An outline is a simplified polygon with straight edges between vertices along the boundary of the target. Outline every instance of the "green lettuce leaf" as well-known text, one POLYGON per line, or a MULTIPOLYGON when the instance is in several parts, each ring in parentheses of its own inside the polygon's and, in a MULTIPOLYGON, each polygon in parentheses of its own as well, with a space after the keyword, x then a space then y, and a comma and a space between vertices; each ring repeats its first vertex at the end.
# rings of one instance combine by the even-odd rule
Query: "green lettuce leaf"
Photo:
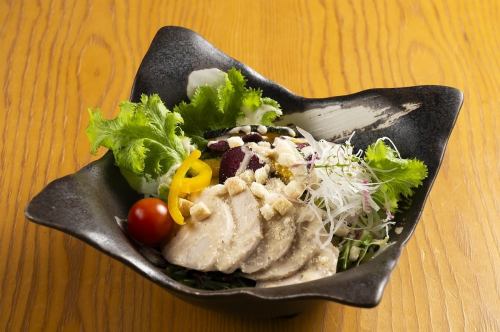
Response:
POLYGON ((263 98, 261 90, 246 87, 246 80, 239 70, 232 68, 227 72, 224 84, 216 87, 207 85, 198 87, 195 91, 189 103, 185 102, 180 103, 174 108, 174 112, 181 114, 184 121, 182 128, 186 134, 191 137, 196 136, 201 138, 206 131, 233 127, 237 125, 252 124, 258 124, 271 125, 275 118, 281 114, 281 110, 279 104, 275 101, 269 98, 263 98))
POLYGON ((422 180, 426 178, 428 171, 426 166, 422 161, 415 159, 406 159, 400 158, 397 152, 389 146, 383 140, 379 140, 367 148, 364 157, 365 161, 375 174, 377 181, 382 182, 377 191, 373 196, 375 202, 392 212, 396 211, 398 207, 398 203, 403 197, 407 198, 413 195, 414 189, 422 184, 422 180))
POLYGON ((282 113, 280 113, 273 111, 272 108, 278 109, 279 110, 280 109, 280 105, 274 100, 266 97, 267 98, 262 98, 262 105, 268 105, 263 108, 269 110, 262 113, 261 124, 267 126, 272 126, 277 117, 282 113))
POLYGON ((120 112, 115 119, 107 120, 103 118, 99 109, 89 109, 90 121, 87 129, 87 133, 91 146, 91 152, 95 154, 100 146, 112 150, 116 163, 133 188, 141 192, 141 182, 151 182, 168 172, 170 168, 180 163, 187 157, 188 153, 185 146, 189 144, 189 139, 185 137, 180 127, 183 121, 182 117, 177 113, 169 111, 156 93, 150 96, 142 95, 140 103, 124 102, 120 104, 120 112))

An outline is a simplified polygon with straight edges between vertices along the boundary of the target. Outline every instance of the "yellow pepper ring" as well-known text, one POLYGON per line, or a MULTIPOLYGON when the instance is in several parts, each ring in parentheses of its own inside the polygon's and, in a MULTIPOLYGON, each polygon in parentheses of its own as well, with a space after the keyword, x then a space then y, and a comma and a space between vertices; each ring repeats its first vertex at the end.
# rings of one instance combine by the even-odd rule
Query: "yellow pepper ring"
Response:
POLYGON ((210 166, 199 159, 201 155, 200 150, 194 150, 183 162, 174 174, 170 188, 168 198, 168 203, 170 214, 176 223, 182 225, 184 224, 184 218, 181 213, 179 207, 179 196, 184 193, 192 193, 203 190, 205 188, 210 185, 212 174, 212 170, 210 166), (190 178, 186 178, 186 174, 191 169, 195 174, 195 176, 190 178))
POLYGON ((201 152, 198 150, 194 150, 183 162, 174 174, 170 188, 167 201, 170 215, 175 222, 180 225, 184 225, 184 218, 181 213, 179 207, 179 194, 181 193, 182 179, 183 179, 193 163, 195 161, 201 156, 201 152))
POLYGON ((200 160, 195 160, 192 164, 190 169, 196 174, 194 177, 188 178, 183 178, 181 184, 181 191, 187 193, 192 193, 200 191, 205 188, 209 186, 211 181, 212 175, 212 170, 210 166, 204 162, 200 160))

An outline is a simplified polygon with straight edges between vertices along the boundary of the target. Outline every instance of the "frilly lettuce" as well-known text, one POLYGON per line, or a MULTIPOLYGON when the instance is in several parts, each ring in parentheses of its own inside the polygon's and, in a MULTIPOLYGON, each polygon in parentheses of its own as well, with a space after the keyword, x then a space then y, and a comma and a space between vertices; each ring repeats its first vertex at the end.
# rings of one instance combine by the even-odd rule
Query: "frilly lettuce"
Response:
POLYGON ((422 180, 426 178, 428 171, 426 166, 422 161, 415 159, 404 159, 400 157, 398 152, 385 143, 383 139, 379 139, 365 150, 365 161, 374 173, 377 181, 381 183, 378 189, 373 196, 374 201, 381 206, 384 206, 389 212, 395 212, 402 197, 409 198, 413 193, 414 189, 422 184, 422 180))
POLYGON ((107 120, 103 118, 99 109, 89 109, 90 119, 87 134, 91 144, 91 152, 95 154, 100 146, 105 147, 113 151, 115 162, 131 186, 138 191, 147 194, 156 194, 159 178, 178 165, 186 158, 191 148, 190 140, 184 134, 180 127, 183 122, 182 116, 167 109, 157 94, 149 96, 143 94, 139 103, 125 101, 120 104, 120 112, 115 119, 107 120))
POLYGON ((189 137, 201 137, 208 130, 212 130, 233 127, 237 125, 254 124, 272 125, 273 120, 278 116, 282 114, 279 104, 275 101, 269 98, 263 98, 261 90, 246 87, 246 80, 239 70, 232 68, 226 73, 224 84, 214 85, 204 85, 197 87, 192 96, 190 102, 182 102, 174 108, 174 112, 181 114, 184 120, 182 128, 189 137))
POLYGON ((100 146, 112 150, 116 164, 131 186, 141 193, 157 195, 159 183, 169 183, 168 178, 179 164, 187 157, 194 144, 202 148, 206 142, 202 135, 209 130, 232 127, 244 124, 258 124, 271 125, 273 120, 281 114, 279 103, 269 98, 263 98, 260 90, 246 87, 246 81, 240 71, 232 67, 227 73, 219 71, 220 78, 211 84, 196 87, 189 103, 183 102, 176 106, 172 112, 167 109, 157 94, 149 96, 143 94, 139 103, 125 101, 120 104, 120 112, 115 119, 108 120, 104 119, 99 109, 89 109, 90 120, 87 132, 91 145, 91 152, 95 154, 100 146))

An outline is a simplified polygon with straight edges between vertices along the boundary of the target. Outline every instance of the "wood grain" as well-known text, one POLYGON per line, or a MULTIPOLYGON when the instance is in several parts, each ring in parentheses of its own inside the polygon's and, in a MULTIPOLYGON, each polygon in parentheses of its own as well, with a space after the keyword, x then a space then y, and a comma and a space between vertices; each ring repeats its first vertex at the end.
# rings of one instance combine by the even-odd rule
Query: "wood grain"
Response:
POLYGON ((4 214, 0 226, 0 331, 32 330, 45 331, 63 330, 236 331, 369 331, 500 331, 500 283, 499 178, 500 42, 500 2, 496 0, 360 1, 185 1, 117 1, 107 0, 67 1, 60 0, 28 1, 0 0, 0 207, 4 214), (339 95, 373 87, 391 87, 424 84, 442 84, 457 87, 465 93, 465 103, 450 141, 443 164, 414 237, 410 240, 377 309, 364 310, 326 302, 293 319, 266 321, 257 321, 215 313, 186 304, 124 266, 71 237, 27 222, 22 214, 28 200, 53 179, 75 171, 93 159, 84 132, 88 120, 85 108, 99 104, 108 116, 115 114, 117 102, 128 97, 135 72, 156 31, 163 25, 180 25, 196 30, 224 51, 299 94, 317 97, 339 95))

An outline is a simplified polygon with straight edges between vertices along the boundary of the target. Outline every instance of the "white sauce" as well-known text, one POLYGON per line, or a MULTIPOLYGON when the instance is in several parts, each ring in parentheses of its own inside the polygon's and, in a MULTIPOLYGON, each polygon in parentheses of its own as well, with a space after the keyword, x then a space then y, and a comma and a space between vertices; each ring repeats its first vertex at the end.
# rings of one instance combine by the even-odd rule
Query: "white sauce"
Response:
POLYGON ((250 150, 245 147, 242 147, 242 151, 246 154, 241 162, 239 167, 236 172, 235 176, 237 176, 241 174, 242 172, 246 170, 249 164, 250 160, 253 155, 253 154, 250 150))
POLYGON ((267 132, 267 127, 262 125, 259 125, 257 128, 257 132, 262 135, 266 134, 267 132))
POLYGON ((214 144, 217 144, 219 142, 217 141, 210 141, 207 143, 207 147, 209 147, 214 144))
POLYGON ((249 134, 251 131, 251 127, 250 125, 246 125, 241 127, 241 131, 246 134, 249 134))
POLYGON ((228 131, 229 134, 239 134, 240 132, 245 134, 249 134, 251 131, 251 126, 249 125, 244 125, 246 126, 241 126, 235 127, 228 131))

